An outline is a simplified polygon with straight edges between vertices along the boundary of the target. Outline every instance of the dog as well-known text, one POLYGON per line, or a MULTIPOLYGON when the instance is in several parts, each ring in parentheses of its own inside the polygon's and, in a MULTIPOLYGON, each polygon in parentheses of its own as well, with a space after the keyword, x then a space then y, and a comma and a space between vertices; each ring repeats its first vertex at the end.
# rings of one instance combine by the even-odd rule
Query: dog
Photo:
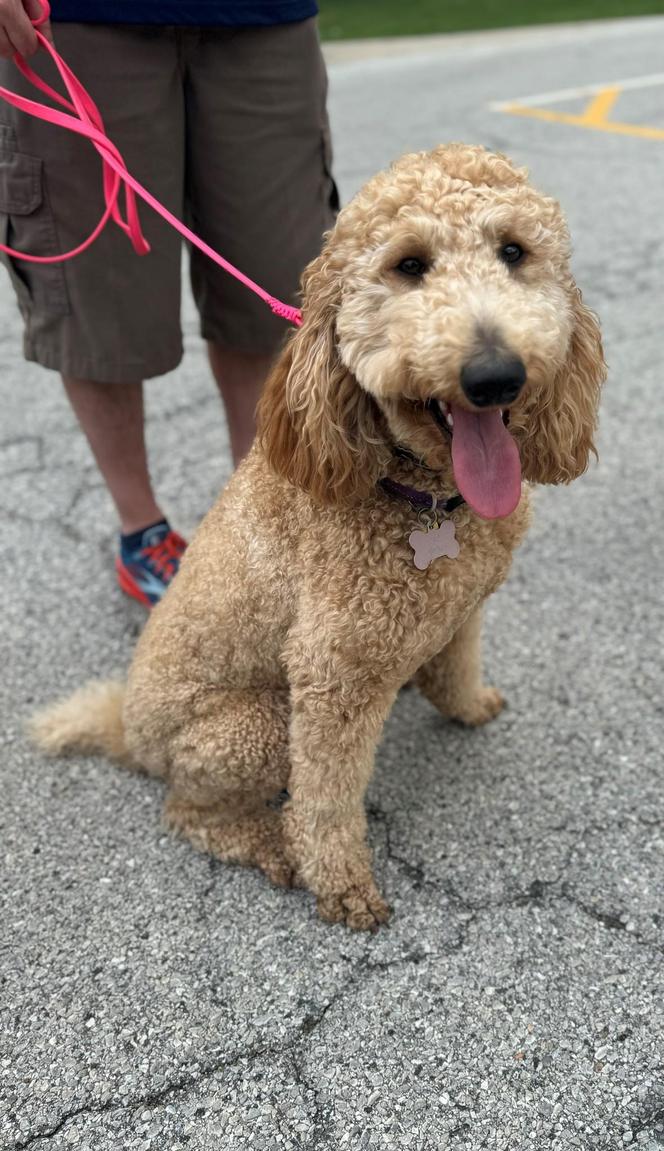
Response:
POLYGON ((481 680, 480 641, 482 602, 507 578, 513 553, 529 526, 529 485, 568 483, 585 471, 591 453, 605 368, 598 320, 585 305, 569 268, 569 234, 558 204, 530 186, 527 173, 500 154, 460 143, 406 156, 370 180, 345 208, 303 277, 303 323, 286 342, 259 404, 257 441, 196 533, 170 591, 150 615, 125 683, 92 684, 34 718, 36 743, 49 752, 103 752, 128 766, 166 780, 166 822, 198 848, 221 859, 259 867, 274 883, 307 887, 323 919, 372 930, 390 915, 372 874, 364 801, 380 733, 400 688, 413 681, 442 715, 469 725, 484 724, 501 712, 503 697, 481 680))

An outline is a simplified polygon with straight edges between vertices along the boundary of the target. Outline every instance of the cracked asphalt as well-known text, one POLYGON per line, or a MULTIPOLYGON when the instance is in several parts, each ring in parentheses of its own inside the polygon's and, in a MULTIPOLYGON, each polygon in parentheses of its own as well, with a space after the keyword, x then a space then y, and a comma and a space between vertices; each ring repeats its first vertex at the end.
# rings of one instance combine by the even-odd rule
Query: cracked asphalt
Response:
MULTIPOLYGON (((664 18, 610 24, 438 39, 395 53, 394 46, 330 46, 331 104, 341 194, 347 198, 370 173, 404 150, 461 138, 503 149, 530 166, 536 181, 562 200, 572 224, 578 280, 603 321, 611 372, 603 406, 599 464, 570 489, 540 492, 534 528, 486 617, 486 667, 509 698, 510 709, 485 731, 469 732, 444 724, 414 691, 402 693, 385 732, 369 797, 370 829, 378 877, 395 910, 391 925, 374 936, 357 936, 317 921, 310 896, 272 889, 258 874, 217 864, 162 832, 159 783, 125 774, 98 759, 47 763, 24 741, 22 723, 34 707, 94 676, 123 672, 143 617, 113 586, 113 512, 54 377, 21 360, 19 328, 8 284, 1 280, 0 511, 2 518, 0 958, 1 962, 0 1148, 5 1149, 315 1151, 371 1148, 613 1151, 631 1145, 650 1151, 664 1147, 664 857, 662 659, 663 481, 661 472, 663 224, 661 205, 662 143, 498 114, 489 104, 552 90, 656 73, 661 66, 664 18)), ((177 372, 148 386, 149 447, 159 495, 179 530, 190 533, 230 472, 226 431, 187 299, 185 361, 177 372)), ((664 126, 664 87, 624 92, 619 119, 664 126)))

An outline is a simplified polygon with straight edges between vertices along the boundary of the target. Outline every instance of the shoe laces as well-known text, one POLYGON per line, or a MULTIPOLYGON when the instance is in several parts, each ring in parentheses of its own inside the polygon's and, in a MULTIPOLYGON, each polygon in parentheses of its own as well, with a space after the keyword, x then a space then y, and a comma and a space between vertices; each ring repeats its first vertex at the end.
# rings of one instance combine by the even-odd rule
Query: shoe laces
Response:
POLYGON ((177 533, 171 530, 162 540, 155 544, 142 549, 142 556, 149 561, 159 575, 170 578, 175 574, 180 560, 186 548, 186 543, 177 533))

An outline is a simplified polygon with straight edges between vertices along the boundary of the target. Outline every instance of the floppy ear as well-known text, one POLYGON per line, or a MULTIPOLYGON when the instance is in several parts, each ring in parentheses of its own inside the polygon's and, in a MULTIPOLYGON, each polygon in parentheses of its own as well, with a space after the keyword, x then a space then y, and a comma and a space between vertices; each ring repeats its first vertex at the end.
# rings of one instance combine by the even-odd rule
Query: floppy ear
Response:
POLYGON ((599 324, 594 314, 583 304, 580 290, 574 284, 572 288, 573 327, 568 355, 564 365, 547 387, 540 389, 523 411, 515 414, 513 430, 520 443, 523 477, 536 483, 548 484, 569 483, 586 470, 591 452, 597 455, 593 439, 596 427, 601 385, 607 377, 599 324))
POLYGON ((340 303, 339 274, 332 268, 328 247, 306 270, 303 279, 303 325, 292 337, 268 380, 258 408, 258 439, 272 469, 295 485, 308 491, 318 502, 332 504, 348 503, 365 495, 375 484, 381 470, 379 413, 374 401, 358 384, 351 372, 341 363, 336 346, 335 315, 340 303))

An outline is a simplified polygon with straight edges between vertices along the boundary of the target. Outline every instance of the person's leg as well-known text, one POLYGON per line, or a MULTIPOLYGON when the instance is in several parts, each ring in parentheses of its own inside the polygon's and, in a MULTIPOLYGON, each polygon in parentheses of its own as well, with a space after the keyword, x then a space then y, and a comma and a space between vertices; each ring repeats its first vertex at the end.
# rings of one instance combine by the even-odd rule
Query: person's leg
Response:
MULTIPOLYGON (((186 40, 187 173, 186 200, 194 229, 236 266, 282 300, 295 303, 301 271, 319 251, 323 232, 333 224, 338 200, 330 172, 331 159, 326 108, 326 77, 314 20, 277 27, 235 30, 209 29, 203 37, 192 33, 186 40)), ((267 304, 194 249, 191 255, 192 284, 211 363, 226 409, 234 463, 246 453, 253 439, 255 407, 271 362, 288 332, 288 323, 272 314, 267 304)))
MULTIPOLYGON (((67 264, 37 265, 5 258, 25 321, 25 357, 61 373, 66 392, 118 510, 122 531, 117 569, 131 567, 133 584, 142 582, 142 569, 147 563, 146 588, 136 598, 153 603, 173 574, 183 542, 171 532, 158 506, 150 482, 143 431, 142 380, 168 372, 178 365, 182 350, 180 326, 181 240, 168 225, 138 202, 141 224, 152 251, 140 258, 120 230, 111 222, 89 250, 67 264)), ((182 215, 184 178, 184 100, 176 34, 170 29, 93 25, 60 24, 54 29, 58 46, 101 109, 110 136, 118 145, 131 171, 178 215, 182 215), (132 91, 142 116, 127 116, 126 91, 132 91)), ((5 162, 8 182, 6 231, 13 248, 47 256, 74 247, 96 225, 103 207, 99 158, 86 141, 0 106, 0 158, 5 162)), ((33 63, 47 81, 58 87, 51 62, 40 54, 33 63)), ((31 97, 32 89, 16 73, 9 84, 31 97)), ((137 594, 124 575, 120 581, 125 591, 137 594)))
POLYGON ((68 377, 62 377, 65 391, 82 429, 117 509, 122 533, 127 534, 136 532, 164 518, 155 498, 149 474, 144 434, 143 387, 142 383, 124 384, 108 384, 68 377))
POLYGON ((269 354, 237 351, 208 341, 208 353, 211 367, 225 407, 233 460, 236 467, 250 449, 255 433, 255 412, 273 357, 269 354))
POLYGON ((179 563, 186 546, 185 541, 171 529, 156 501, 149 474, 144 433, 143 386, 140 382, 113 384, 63 376, 64 388, 118 511, 121 529, 119 553, 115 562, 118 583, 123 591, 149 608, 159 601, 178 569, 179 563))

